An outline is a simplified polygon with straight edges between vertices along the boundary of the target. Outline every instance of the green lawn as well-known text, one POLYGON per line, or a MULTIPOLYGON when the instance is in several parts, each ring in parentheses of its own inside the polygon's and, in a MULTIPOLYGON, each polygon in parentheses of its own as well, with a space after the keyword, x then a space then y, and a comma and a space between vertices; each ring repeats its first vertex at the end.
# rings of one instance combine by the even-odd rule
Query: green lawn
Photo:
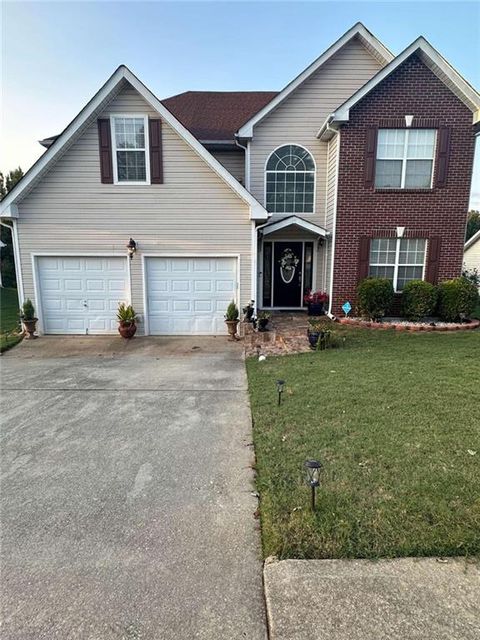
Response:
POLYGON ((0 352, 5 351, 15 345, 21 340, 21 336, 16 335, 16 331, 19 326, 19 311, 17 290, 13 288, 0 288, 0 352))
POLYGON ((348 336, 345 348, 274 358, 261 362, 249 358, 247 367, 253 416, 264 554, 288 558, 311 558, 480 555, 480 330, 454 333, 406 333, 339 327, 338 331, 348 336), (309 489, 304 483, 303 464, 308 457, 318 458, 324 466, 315 514, 309 510, 309 489), (275 382, 279 377, 287 380, 283 404, 278 408, 275 382))

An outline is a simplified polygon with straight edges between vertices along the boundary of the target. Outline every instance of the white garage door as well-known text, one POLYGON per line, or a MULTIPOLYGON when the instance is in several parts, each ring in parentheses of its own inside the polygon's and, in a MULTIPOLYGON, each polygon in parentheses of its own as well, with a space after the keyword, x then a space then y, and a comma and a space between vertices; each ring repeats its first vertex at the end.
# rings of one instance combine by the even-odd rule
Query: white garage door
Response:
POLYGON ((128 267, 127 258, 118 257, 37 257, 37 268, 43 325, 43 332, 51 334, 97 334, 116 333, 117 329, 116 312, 119 301, 128 301, 128 267))
POLYGON ((224 316, 226 308, 232 299, 236 299, 237 279, 235 258, 208 258, 204 257, 186 258, 149 257, 145 259, 149 333, 159 335, 208 335, 225 333, 224 316))

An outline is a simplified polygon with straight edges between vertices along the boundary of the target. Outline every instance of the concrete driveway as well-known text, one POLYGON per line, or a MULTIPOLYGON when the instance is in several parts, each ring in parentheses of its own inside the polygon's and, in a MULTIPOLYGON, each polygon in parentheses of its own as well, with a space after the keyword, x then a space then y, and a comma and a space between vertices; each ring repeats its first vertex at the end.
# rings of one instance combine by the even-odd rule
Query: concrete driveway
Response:
POLYGON ((138 338, 127 344, 116 338, 46 338, 23 343, 1 358, 3 455, 1 488, 3 617, 1 638, 29 640, 54 639, 110 640, 265 639, 265 627, 259 530, 254 515, 257 505, 253 490, 251 427, 244 367, 240 347, 221 338, 173 339, 138 338))

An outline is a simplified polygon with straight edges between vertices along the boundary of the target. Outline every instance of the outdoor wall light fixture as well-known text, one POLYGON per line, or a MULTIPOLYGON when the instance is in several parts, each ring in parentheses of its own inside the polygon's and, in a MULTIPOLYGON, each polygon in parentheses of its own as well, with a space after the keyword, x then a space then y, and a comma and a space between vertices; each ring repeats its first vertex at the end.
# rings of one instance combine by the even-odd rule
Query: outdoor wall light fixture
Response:
POLYGON ((280 406, 282 401, 282 394, 284 390, 285 381, 280 379, 276 381, 278 396, 278 406, 280 406))
POLYGON ((133 255, 136 253, 137 249, 137 245, 133 238, 130 238, 128 243, 126 246, 128 254, 131 260, 132 258, 133 260, 133 255))
POLYGON ((313 512, 315 509, 315 489, 319 486, 320 482, 320 476, 321 464, 316 460, 310 459, 305 462, 306 475, 306 479, 311 488, 311 508, 313 512))

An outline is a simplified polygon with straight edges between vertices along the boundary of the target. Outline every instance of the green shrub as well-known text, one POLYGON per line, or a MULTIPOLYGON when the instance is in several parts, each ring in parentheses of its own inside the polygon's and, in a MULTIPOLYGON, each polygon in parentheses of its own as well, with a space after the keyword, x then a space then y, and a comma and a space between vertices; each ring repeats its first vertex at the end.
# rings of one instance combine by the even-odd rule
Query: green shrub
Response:
POLYGON ((20 312, 20 316, 22 320, 26 321, 30 321, 35 319, 35 312, 33 304, 30 299, 26 299, 22 306, 20 312))
POLYGON ((226 311, 225 318, 228 321, 234 321, 238 320, 239 316, 239 312, 238 308, 233 300, 229 303, 229 304, 226 311))
POLYGON ((479 295, 476 286, 466 278, 460 277, 450 280, 441 282, 438 286, 439 296, 438 308, 439 316, 444 320, 453 322, 469 318, 472 313, 475 309, 478 303, 479 295))
POLYGON ((402 313, 408 320, 417 321, 424 317, 432 314, 435 310, 438 296, 436 287, 428 282, 420 280, 412 280, 405 285, 402 292, 402 313))
POLYGON ((368 277, 359 283, 357 290, 357 301, 360 314, 363 316, 373 320, 378 320, 385 316, 392 304, 394 296, 393 286, 390 280, 382 278, 368 277))
POLYGON ((137 315, 132 305, 127 305, 124 303, 119 303, 117 314, 117 318, 120 323, 127 324, 132 324, 137 320, 137 315))

